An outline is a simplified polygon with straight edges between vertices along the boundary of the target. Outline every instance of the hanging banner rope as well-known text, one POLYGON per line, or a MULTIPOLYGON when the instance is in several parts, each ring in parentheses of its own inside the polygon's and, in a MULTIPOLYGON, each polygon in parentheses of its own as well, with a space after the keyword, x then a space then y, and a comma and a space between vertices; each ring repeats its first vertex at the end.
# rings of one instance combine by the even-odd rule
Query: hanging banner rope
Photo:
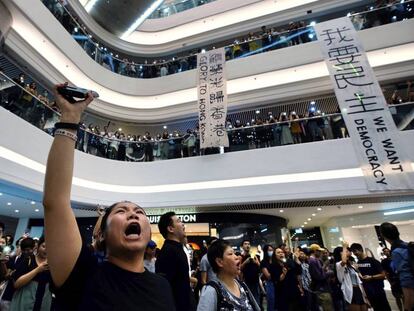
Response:
POLYGON ((414 188, 413 176, 411 162, 405 153, 399 132, 395 125, 383 94, 358 37, 357 33, 349 17, 345 17, 317 24, 315 28, 322 52, 329 71, 339 105, 362 169, 364 174, 367 185, 369 191, 404 190, 414 188))
POLYGON ((227 94, 225 68, 225 54, 224 47, 203 53, 198 54, 197 60, 198 68, 198 100, 199 122, 200 148, 204 149, 211 147, 229 147, 229 142, 225 127, 227 114, 227 94))

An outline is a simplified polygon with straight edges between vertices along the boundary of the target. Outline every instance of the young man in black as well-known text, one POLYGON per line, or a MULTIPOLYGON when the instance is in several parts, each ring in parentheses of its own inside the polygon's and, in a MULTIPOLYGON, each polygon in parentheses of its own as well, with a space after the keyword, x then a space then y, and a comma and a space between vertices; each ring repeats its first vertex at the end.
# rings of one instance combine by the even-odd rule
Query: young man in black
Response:
POLYGON ((384 289, 384 285, 385 273, 379 261, 371 257, 367 257, 365 253, 361 244, 353 243, 350 248, 352 252, 358 259, 358 264, 357 262, 358 269, 362 276, 363 285, 367 296, 370 303, 374 311, 391 311, 391 308, 386 297, 384 289))
POLYGON ((246 284, 250 290, 257 303, 260 305, 260 295, 259 282, 260 266, 260 262, 257 257, 250 254, 250 247, 251 245, 249 240, 244 240, 241 245, 243 253, 242 254, 242 259, 241 270, 243 279, 246 284))
POLYGON ((134 203, 122 201, 114 204, 104 213, 97 238, 98 247, 106 252, 108 260, 99 265, 91 250, 83 243, 71 204, 70 195, 72 183, 76 135, 83 111, 94 98, 89 92, 87 100, 71 103, 58 93, 58 88, 66 85, 55 86, 55 101, 61 112, 61 122, 55 126, 60 127, 55 133, 47 163, 44 191, 45 238, 48 249, 48 264, 55 288, 58 310, 123 310, 168 311, 175 310, 170 286, 164 278, 145 270, 143 262, 145 249, 151 237, 150 223, 143 209, 134 203))
POLYGON ((161 216, 158 225, 160 232, 165 239, 164 243, 155 263, 155 271, 166 278, 170 284, 173 291, 173 295, 175 302, 176 311, 191 311, 195 310, 195 300, 190 285, 190 281, 188 259, 183 247, 186 238, 185 227, 180 218, 176 216, 174 212, 168 212, 161 216))

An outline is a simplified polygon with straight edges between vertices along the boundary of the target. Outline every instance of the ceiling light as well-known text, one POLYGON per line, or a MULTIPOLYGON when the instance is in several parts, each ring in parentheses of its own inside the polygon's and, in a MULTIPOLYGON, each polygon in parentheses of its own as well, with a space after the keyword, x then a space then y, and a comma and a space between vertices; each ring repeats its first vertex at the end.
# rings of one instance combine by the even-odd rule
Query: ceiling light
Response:
POLYGON ((7 205, 10 206, 13 204, 11 202, 7 202, 7 205))
POLYGON ((118 131, 122 131, 122 128, 119 128, 118 131))
POLYGON ((320 208, 317 208, 317 211, 322 211, 322 208, 318 207, 320 208))
POLYGON ((310 221, 313 219, 309 218, 306 220, 310 221))
POLYGON ((19 213, 19 210, 17 209, 16 208, 15 213, 19 213))
POLYGON ((143 14, 137 18, 133 24, 127 29, 121 37, 121 39, 125 40, 129 35, 137 29, 139 25, 141 25, 157 8, 165 1, 163 0, 157 0, 153 2, 151 6, 147 8, 143 14))
POLYGON ((414 208, 409 209, 401 210, 400 210, 388 212, 384 212, 384 216, 394 215, 399 214, 411 213, 414 212, 414 208))
POLYGON ((255 112, 256 114, 260 114, 260 110, 256 110, 255 112))
POLYGON ((165 125, 164 124, 163 129, 167 129, 167 126, 165 125))
POLYGON ((364 207, 361 205, 357 207, 360 209, 362 209, 364 207))
POLYGON ((304 223, 305 225, 309 223, 305 221, 304 223))
POLYGON ((314 213, 311 215, 314 217, 317 215, 314 213))
POLYGON ((37 203, 35 201, 31 201, 31 205, 35 205, 37 203))
POLYGON ((280 213, 283 213, 285 211, 282 209, 281 208, 280 213))
POLYGON ((301 228, 304 228, 306 226, 302 225, 301 228))
POLYGON ((35 209, 35 212, 39 212, 39 209, 35 209))

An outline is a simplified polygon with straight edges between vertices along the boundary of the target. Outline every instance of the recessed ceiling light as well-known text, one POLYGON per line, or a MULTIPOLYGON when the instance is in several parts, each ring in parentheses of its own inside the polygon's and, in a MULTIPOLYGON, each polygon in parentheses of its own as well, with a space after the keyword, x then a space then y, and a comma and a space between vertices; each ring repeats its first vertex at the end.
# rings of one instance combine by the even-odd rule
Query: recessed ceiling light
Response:
POLYGON ((306 220, 310 221, 313 219, 309 218, 306 220))
POLYGON ((319 211, 321 211, 323 209, 319 207, 319 208, 316 209, 319 211))
POLYGON ((361 205, 357 207, 360 209, 362 209, 364 207, 361 205))
POLYGON ((285 211, 282 209, 281 208, 280 213, 283 213, 285 211))
POLYGON ((311 215, 314 217, 317 215, 314 213, 311 215))
POLYGON ((13 204, 11 202, 7 202, 7 205, 10 206, 13 204))
POLYGON ((19 213, 19 210, 17 209, 14 211, 17 213, 19 213))
POLYGON ((304 223, 305 225, 308 224, 306 221, 304 223))
POLYGON ((35 209, 35 212, 39 212, 39 209, 35 209))
POLYGON ((302 225, 301 228, 304 228, 306 226, 302 225))
POLYGON ((31 201, 31 204, 34 205, 37 203, 35 201, 31 201))

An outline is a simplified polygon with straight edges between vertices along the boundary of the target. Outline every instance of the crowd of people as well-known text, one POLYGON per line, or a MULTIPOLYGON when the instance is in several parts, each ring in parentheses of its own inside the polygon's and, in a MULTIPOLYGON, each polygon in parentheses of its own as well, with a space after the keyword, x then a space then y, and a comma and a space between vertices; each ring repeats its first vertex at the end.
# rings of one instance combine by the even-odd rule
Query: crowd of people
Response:
POLYGON ((383 223, 380 227, 381 237, 391 245, 391 251, 383 250, 388 259, 381 264, 373 258, 366 255, 362 246, 356 243, 349 246, 346 242, 331 253, 316 244, 301 248, 295 247, 293 253, 287 245, 264 245, 263 258, 251 252, 250 240, 243 240, 239 253, 237 247, 222 239, 211 240, 206 254, 192 252, 187 247, 187 238, 184 225, 174 212, 168 212, 162 215, 158 222, 158 229, 165 240, 161 249, 157 253, 156 245, 151 239, 151 229, 149 220, 144 210, 137 204, 126 201, 117 202, 104 210, 100 210, 90 243, 83 241, 71 205, 71 192, 75 149, 79 124, 84 111, 93 98, 92 93, 83 101, 71 103, 57 92, 58 84, 53 92, 61 114, 47 161, 44 188, 44 239, 35 240, 26 236, 20 239, 15 251, 11 251, 10 238, 2 238, 1 276, 6 282, 1 299, 2 310, 120 310, 195 311, 224 311, 228 310, 257 311, 264 309, 264 295, 267 311, 310 310, 367 310, 369 306, 377 310, 391 310, 384 289, 384 280, 388 277, 401 310, 412 311, 414 305, 413 244, 401 241, 397 227, 390 223, 383 223))
MULTIPOLYGON (((401 241, 397 227, 390 223, 383 223, 380 228, 383 239, 390 243, 391 249, 383 247, 381 261, 368 254, 360 243, 345 243, 331 251, 316 244, 305 247, 295 247, 292 252, 288 245, 282 244, 277 247, 267 244, 257 248, 256 254, 252 252, 250 240, 246 239, 239 245, 232 245, 227 241, 213 237, 199 249, 195 250, 188 244, 184 225, 174 212, 168 212, 160 217, 158 228, 165 240, 161 250, 150 238, 149 225, 143 210, 131 202, 120 202, 101 212, 95 227, 91 243, 82 247, 75 264, 64 282, 54 275, 48 262, 49 244, 47 249, 44 237, 36 238, 25 235, 17 240, 14 248, 12 236, 4 234, 4 224, 0 223, 0 311, 43 310, 134 310, 138 305, 142 310, 223 311, 360 311, 392 311, 383 283, 389 282, 395 303, 399 311, 414 311, 414 244, 401 241), (125 267, 122 263, 122 253, 124 245, 109 251, 118 236, 110 238, 109 217, 112 212, 126 215, 129 224, 125 228, 125 235, 133 241, 142 235, 145 243, 129 251, 139 254, 136 267, 125 267), (113 298, 104 297, 114 286, 113 298), (89 295, 83 296, 85 290, 89 295)), ((54 268, 65 270, 65 266, 58 265, 54 268)))
MULTIPOLYGON (((338 109, 336 113, 326 113, 319 111, 317 101, 312 101, 302 113, 293 111, 285 112, 276 106, 273 110, 266 113, 257 110, 250 122, 241 122, 237 117, 229 116, 225 125, 229 141, 229 148, 224 148, 224 152, 229 152, 326 140, 344 138, 349 136, 343 118, 338 109)), ((126 133, 121 130, 111 130, 109 123, 101 128, 100 125, 81 123, 78 133, 77 149, 90 154, 110 159, 135 162, 173 159, 221 152, 219 148, 212 148, 205 150, 200 150, 199 130, 198 125, 182 134, 179 130, 165 130, 154 135, 148 131, 143 135, 126 133)), ((2 106, 53 136, 55 123, 59 120, 59 109, 48 92, 43 89, 39 91, 35 82, 28 83, 25 74, 21 74, 12 81, 0 79, 0 100, 2 106)), ((414 100, 414 94, 411 81, 406 81, 407 89, 394 91, 387 98, 390 105, 397 105, 414 100)), ((411 108, 407 107, 406 111, 402 108, 391 107, 391 111, 397 124, 411 108)), ((384 94, 388 93, 384 88, 384 94)))
MULTIPOLYGON (((195 69, 197 65, 197 54, 201 52, 202 48, 188 51, 186 56, 174 56, 169 59, 147 60, 131 60, 131 57, 124 56, 119 52, 112 51, 101 43, 96 41, 91 34, 87 33, 86 29, 64 1, 50 0, 42 0, 45 5, 62 24, 68 32, 72 34, 77 41, 89 55, 96 61, 109 70, 124 75, 137 78, 151 78, 160 77, 185 71, 195 69)), ((262 27, 260 32, 249 32, 247 36, 234 39, 233 43, 225 46, 226 60, 229 60, 253 54, 301 44, 316 40, 316 36, 311 25, 303 21, 293 21, 282 27, 262 27)), ((414 12, 411 1, 383 0, 377 0, 367 7, 363 14, 352 13, 351 18, 357 30, 361 30, 407 19, 413 17, 414 12)))

